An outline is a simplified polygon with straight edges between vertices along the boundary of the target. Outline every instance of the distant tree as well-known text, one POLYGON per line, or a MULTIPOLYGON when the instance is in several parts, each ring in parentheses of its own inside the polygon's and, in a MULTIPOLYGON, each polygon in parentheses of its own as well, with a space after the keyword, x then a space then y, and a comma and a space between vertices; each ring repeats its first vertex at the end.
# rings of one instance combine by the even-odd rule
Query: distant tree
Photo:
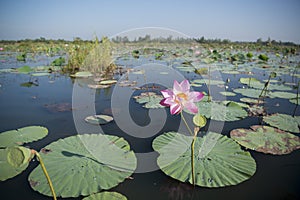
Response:
POLYGON ((256 42, 257 43, 261 44, 262 43, 262 39, 260 38, 258 38, 256 42))

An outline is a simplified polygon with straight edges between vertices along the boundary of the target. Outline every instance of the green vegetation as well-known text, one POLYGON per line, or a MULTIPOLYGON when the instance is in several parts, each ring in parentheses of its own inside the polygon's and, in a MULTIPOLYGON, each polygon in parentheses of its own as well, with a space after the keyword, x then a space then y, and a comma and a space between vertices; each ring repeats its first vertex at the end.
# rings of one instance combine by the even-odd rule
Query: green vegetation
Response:
POLYGON ((51 66, 63 66, 65 63, 65 58, 64 57, 60 57, 56 59, 51 63, 51 66))

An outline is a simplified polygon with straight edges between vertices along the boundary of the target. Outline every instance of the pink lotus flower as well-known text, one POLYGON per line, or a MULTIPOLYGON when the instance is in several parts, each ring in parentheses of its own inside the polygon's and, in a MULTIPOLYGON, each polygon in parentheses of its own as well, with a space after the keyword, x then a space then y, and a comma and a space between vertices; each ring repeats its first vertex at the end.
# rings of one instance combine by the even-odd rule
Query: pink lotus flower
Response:
POLYGON ((170 112, 172 115, 180 113, 184 108, 195 114, 198 113, 198 108, 195 104, 194 102, 198 102, 199 101, 203 98, 204 94, 200 92, 190 92, 190 85, 188 81, 189 80, 185 80, 180 83, 179 83, 175 80, 174 82, 173 89, 162 90, 161 92, 164 98, 160 103, 163 107, 164 106, 170 107, 170 112))

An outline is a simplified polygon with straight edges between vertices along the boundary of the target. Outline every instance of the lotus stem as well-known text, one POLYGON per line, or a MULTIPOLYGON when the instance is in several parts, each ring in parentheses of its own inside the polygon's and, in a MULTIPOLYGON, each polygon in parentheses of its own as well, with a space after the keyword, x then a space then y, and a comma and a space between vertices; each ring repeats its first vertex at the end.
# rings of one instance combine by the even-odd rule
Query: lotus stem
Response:
POLYGON ((208 85, 208 100, 206 101, 211 102, 211 98, 210 85, 210 76, 211 78, 210 73, 210 64, 208 67, 208 75, 209 79, 208 82, 209 80, 208 85))
POLYGON ((40 163, 42 169, 45 175, 49 185, 52 195, 54 200, 57 200, 53 185, 51 180, 49 176, 43 161, 40 155, 37 151, 33 150, 32 151, 32 152, 38 159, 40 163))
POLYGON ((192 143, 191 146, 191 160, 192 176, 192 183, 195 187, 195 173, 194 158, 194 154, 195 144, 197 133, 195 133, 193 137, 192 143))
POLYGON ((181 114, 181 118, 182 118, 185 124, 185 125, 187 128, 190 134, 193 135, 193 134, 185 119, 183 113, 182 115, 182 111, 179 113, 181 114))
POLYGON ((192 183, 195 187, 195 175, 194 160, 194 152, 195 144, 197 133, 198 132, 195 128, 194 133, 194 135, 192 132, 185 119, 183 113, 182 115, 182 111, 181 113, 180 111, 181 117, 183 120, 188 130, 193 137, 193 139, 191 145, 191 161, 192 177, 192 183))

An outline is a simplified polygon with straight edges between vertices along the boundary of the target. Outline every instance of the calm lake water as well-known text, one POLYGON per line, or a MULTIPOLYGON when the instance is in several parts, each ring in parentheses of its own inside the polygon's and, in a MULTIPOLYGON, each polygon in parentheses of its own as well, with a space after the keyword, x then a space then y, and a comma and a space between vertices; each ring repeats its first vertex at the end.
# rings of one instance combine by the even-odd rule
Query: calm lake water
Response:
MULTIPOLYGON (((40 125, 48 128, 49 133, 46 138, 29 144, 30 148, 38 150, 56 140, 77 134, 78 131, 73 117, 78 113, 84 116, 88 109, 95 109, 97 114, 109 114, 122 112, 122 108, 112 107, 111 101, 116 85, 106 89, 91 89, 86 86, 93 80, 86 79, 78 80, 70 78, 67 74, 53 73, 48 76, 31 77, 27 74, 13 73, 0 73, 0 132, 31 125, 40 125), (74 91, 74 87, 83 88, 86 96, 81 98, 92 99, 94 104, 83 107, 74 107, 74 91), (38 86, 24 87, 20 86, 29 81, 34 82, 38 86)), ((111 190, 119 192, 127 196, 128 200, 147 199, 155 199, 159 200, 172 199, 199 199, 203 200, 214 199, 241 199, 245 200, 260 199, 300 199, 300 151, 295 151, 288 155, 276 156, 261 153, 249 150, 257 163, 257 170, 253 177, 243 183, 233 186, 212 189, 192 186, 180 182, 169 177, 159 170, 145 173, 133 173, 132 180, 128 179, 111 190)), ((149 90, 158 92, 166 87, 156 82, 148 83, 159 78, 159 73, 152 71, 143 75, 135 74, 126 77, 126 73, 122 75, 117 75, 116 78, 134 80, 141 84, 144 82, 144 90, 133 90, 127 87, 122 88, 118 87, 120 93, 128 94, 132 98, 123 100, 128 101, 129 115, 136 124, 142 127, 152 123, 160 126, 161 122, 149 117, 149 111, 136 102, 132 97, 149 90)), ((144 138, 135 137, 123 131, 115 121, 102 126, 103 133, 124 137, 129 143, 134 152, 139 153, 153 152, 152 145, 153 139, 164 132, 178 129, 178 125, 181 116, 171 116, 167 108, 165 113, 167 117, 166 122, 158 133, 144 138)), ((15 177, 0 183, 1 199, 22 199, 27 200, 38 199, 42 200, 51 199, 32 190, 27 180, 30 173, 38 164, 35 159, 24 172, 15 177)), ((296 108, 296 104, 291 104, 287 99, 267 98, 265 105, 266 109, 269 114, 278 112, 283 113, 300 115, 300 110, 296 108)), ((26 65, 32 66, 30 67, 49 65, 53 59, 42 55, 34 58, 25 63, 17 62, 5 55, 0 64, 0 69, 17 68, 26 65)), ((225 122, 224 127, 222 122, 214 122, 214 127, 210 127, 211 130, 218 129, 218 123, 222 128, 222 134, 229 136, 229 132, 235 128, 248 128, 252 125, 261 124, 261 117, 248 117, 239 121, 233 122, 225 122)), ((225 74, 217 72, 212 72, 213 75, 223 80, 230 80, 227 88, 236 88, 242 85, 238 81, 240 77, 250 77, 246 74, 225 74)), ((141 69, 140 66, 147 63, 169 64, 169 62, 142 59, 136 60, 120 60, 116 62, 130 68, 141 69)), ((175 71, 179 73, 178 77, 183 76, 190 80, 202 78, 201 76, 193 73, 175 71)), ((261 80, 268 79, 268 75, 262 70, 255 70, 253 76, 261 80)), ((294 78, 288 75, 283 75, 279 77, 286 82, 295 82, 294 78)), ((174 76, 164 75, 167 82, 173 82, 174 76)), ((207 91, 207 86, 195 87, 194 90, 207 91)), ((239 100, 241 94, 236 96, 226 98, 230 100, 239 100)), ((225 90, 216 86, 211 86, 211 90, 225 90)), ((152 116, 159 117, 160 113, 153 112, 152 116)), ((190 121, 192 117, 188 116, 186 120, 190 121)), ((66 199, 83 199, 79 197, 66 199)), ((292 92, 297 93, 296 88, 292 92)))

